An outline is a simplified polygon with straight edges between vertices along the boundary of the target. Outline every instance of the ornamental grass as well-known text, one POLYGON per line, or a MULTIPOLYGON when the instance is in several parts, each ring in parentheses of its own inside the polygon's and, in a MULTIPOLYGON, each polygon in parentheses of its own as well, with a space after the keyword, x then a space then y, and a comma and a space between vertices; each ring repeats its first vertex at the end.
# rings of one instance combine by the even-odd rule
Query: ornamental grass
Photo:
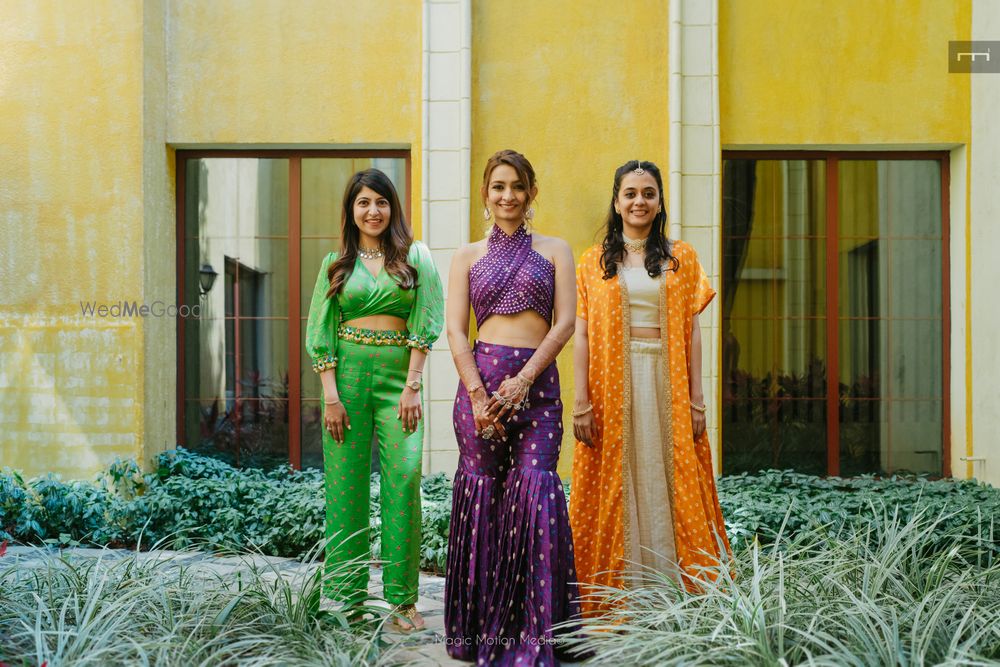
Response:
POLYGON ((596 593, 612 610, 584 622, 583 632, 571 642, 572 650, 592 652, 594 665, 846 665, 862 667, 877 665, 1000 665, 1000 559, 991 520, 977 536, 950 527, 954 516, 919 513, 904 520, 899 512, 871 507, 874 520, 833 529, 830 525, 815 525, 786 538, 780 531, 771 544, 752 543, 735 553, 731 565, 705 571, 700 589, 690 593, 667 576, 642 572, 643 583, 626 590, 601 590, 596 593))
MULTIPOLYGON (((349 625, 347 616, 322 599, 323 568, 304 568, 292 577, 273 564, 261 564, 259 559, 244 559, 244 566, 234 570, 219 568, 216 558, 187 565, 184 558, 174 555, 105 552, 95 557, 40 550, 28 557, 0 557, 0 664, 60 666, 154 665, 185 667, 231 665, 297 665, 349 667, 381 664, 393 658, 395 649, 383 641, 384 610, 371 608, 363 625, 349 625)), ((347 564, 344 568, 367 567, 367 562, 347 564)), ((319 546, 310 556, 320 553, 319 546)))

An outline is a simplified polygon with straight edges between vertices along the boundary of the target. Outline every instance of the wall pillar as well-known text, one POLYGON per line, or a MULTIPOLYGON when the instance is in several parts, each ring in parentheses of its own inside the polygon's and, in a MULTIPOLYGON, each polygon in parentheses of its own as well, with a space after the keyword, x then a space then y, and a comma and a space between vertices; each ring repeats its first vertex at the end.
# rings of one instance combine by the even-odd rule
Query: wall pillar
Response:
MULTIPOLYGON (((996 343, 996 332, 1000 327, 1000 312, 997 308, 996 285, 1000 284, 1000 265, 995 258, 1000 245, 1000 231, 995 223, 1000 217, 1000 192, 995 186, 1000 160, 994 148, 1000 144, 1000 128, 996 121, 996 110, 1000 105, 1000 75, 988 73, 952 74, 971 77, 971 124, 972 146, 969 158, 970 200, 970 216, 966 226, 966 243, 964 248, 953 248, 953 254, 962 253, 967 261, 965 283, 952 286, 964 296, 966 359, 953 358, 951 375, 959 377, 966 387, 966 401, 952 404, 952 421, 966 421, 965 441, 952 440, 953 473, 957 476, 973 477, 996 485, 1000 485, 1000 417, 997 407, 997 398, 1000 394, 1000 350, 996 343)), ((974 0, 972 4, 972 40, 995 40, 1000 31, 1000 4, 987 0, 974 0)))
MULTIPOLYGON (((715 290, 721 290, 721 160, 718 61, 718 15, 717 0, 674 0, 671 4, 670 89, 671 125, 670 198, 670 237, 682 239, 693 246, 715 290)), ((708 431, 717 474, 720 464, 721 442, 719 438, 719 371, 720 301, 717 297, 700 317, 703 350, 702 373, 708 420, 708 431)))
MULTIPOLYGON (((455 250, 469 241, 471 114, 471 0, 424 0, 423 71, 423 170, 422 205, 424 224, 424 239, 430 248, 447 293, 449 267, 455 250)), ((424 373, 426 426, 423 467, 425 473, 442 472, 453 474, 457 466, 458 452, 451 417, 458 377, 452 361, 446 335, 444 331, 431 351, 424 373)))

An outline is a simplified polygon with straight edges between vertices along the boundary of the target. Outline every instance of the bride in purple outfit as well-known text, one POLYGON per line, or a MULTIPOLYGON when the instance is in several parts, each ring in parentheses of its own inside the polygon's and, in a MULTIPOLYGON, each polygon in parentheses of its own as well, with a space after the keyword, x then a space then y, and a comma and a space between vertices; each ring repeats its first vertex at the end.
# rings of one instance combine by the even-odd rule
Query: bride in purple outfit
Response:
POLYGON ((445 617, 448 651, 452 657, 486 664, 555 665, 552 625, 579 615, 572 542, 563 487, 556 470, 563 430, 559 380, 555 358, 573 333, 575 318, 575 274, 571 249, 564 240, 530 233, 525 227, 534 213, 530 206, 537 193, 534 170, 524 155, 505 149, 488 159, 481 191, 486 219, 495 221, 487 238, 458 249, 451 264, 447 305, 447 336, 461 380, 452 416, 461 457, 455 477, 449 543, 445 617), (468 332, 470 303, 477 321, 478 339, 470 350, 468 332))

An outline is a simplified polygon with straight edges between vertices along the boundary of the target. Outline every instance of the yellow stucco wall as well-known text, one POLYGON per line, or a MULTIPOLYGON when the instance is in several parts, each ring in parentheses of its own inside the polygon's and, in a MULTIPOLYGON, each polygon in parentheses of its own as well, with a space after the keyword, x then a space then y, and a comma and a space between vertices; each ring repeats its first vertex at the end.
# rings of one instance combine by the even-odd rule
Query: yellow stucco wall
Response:
MULTIPOLYGON (((422 3, 415 0, 307 0, 293 4, 277 0, 110 0, 70 3, 0 0, 0 41, 6 48, 0 72, 0 203, 0 464, 85 477, 115 455, 146 458, 172 441, 174 418, 172 323, 79 317, 79 302, 172 297, 174 146, 351 146, 410 147, 412 159, 413 223, 420 235, 422 3)), ((487 155, 500 148, 515 147, 533 160, 541 183, 535 228, 568 239, 577 255, 595 240, 605 214, 614 167, 631 158, 652 159, 668 172, 668 1, 650 0, 613 4, 590 0, 566 3, 515 0, 473 3, 472 136, 470 179, 476 192, 487 155)), ((719 56, 721 127, 723 145, 842 145, 964 143, 969 141, 969 76, 948 75, 942 55, 949 39, 968 39, 971 17, 969 0, 917 0, 828 6, 784 0, 719 0, 719 56)), ((567 401, 572 399, 571 347, 559 359, 567 401)), ((471 214, 473 239, 482 236, 481 208, 474 194, 471 214)), ((566 448, 560 470, 566 474, 570 447, 566 448)))
POLYGON ((828 3, 793 0, 719 0, 719 59, 721 138, 723 145, 880 144, 967 142, 970 136, 969 76, 948 74, 947 41, 969 39, 972 7, 968 0, 924 0, 828 3))
POLYGON ((141 3, 109 0, 80 3, 7 2, 0 8, 0 42, 5 46, 0 75, 0 137, 4 158, 0 162, 0 443, 0 464, 38 473, 51 470, 73 476, 87 476, 114 455, 138 456, 142 443, 143 332, 140 322, 82 317, 80 301, 111 301, 142 298, 142 286, 141 3))
POLYGON ((373 146, 411 148, 414 203, 411 216, 418 239, 422 223, 418 196, 421 191, 421 125, 422 5, 416 0, 306 0, 292 4, 282 0, 173 0, 169 1, 168 64, 168 142, 185 145, 301 145, 333 147, 373 146))
POLYGON ((174 320, 81 318, 80 301, 174 301, 174 150, 176 146, 410 147, 412 158, 413 225, 420 236, 422 7, 416 0, 348 0, 289 3, 272 0, 197 2, 183 0, 111 1, 61 3, 5 0, 0 5, 0 40, 5 50, 0 73, 0 202, 0 463, 34 475, 51 471, 75 478, 90 476, 117 456, 145 459, 175 443, 175 381, 174 320))
MULTIPOLYGON (((905 2, 851 2, 832 4, 790 0, 719 0, 719 60, 721 139, 724 148, 755 147, 838 147, 848 150, 888 145, 894 148, 953 147, 972 144, 970 75, 949 74, 946 55, 949 40, 970 40, 973 4, 968 0, 909 0, 905 2)), ((969 477, 972 467, 957 464, 956 452, 971 452, 971 444, 952 439, 952 474, 969 477)), ((972 374, 969 358, 953 358, 951 374, 972 374)), ((952 428, 964 433, 966 428, 955 422, 966 418, 964 406, 952 404, 952 428)), ((952 236, 966 237, 968 220, 952 220, 952 236)), ((968 290, 957 294, 953 284, 952 303, 969 303, 968 290)), ((969 200, 964 185, 951 191, 952 200, 969 200)), ((952 320, 953 333, 963 328, 952 320)), ((966 394, 971 393, 971 383, 967 382, 966 394)))
MULTIPOLYGON (((630 158, 656 161, 666 176, 669 141, 667 116, 668 56, 667 1, 611 3, 596 0, 575 1, 570 12, 566 3, 513 0, 506 2, 473 2, 471 178, 472 182, 471 239, 482 238, 484 229, 479 188, 486 159, 497 150, 510 147, 524 153, 534 166, 540 185, 534 225, 539 233, 561 236, 570 242, 576 256, 593 243, 606 215, 615 168, 630 158)), ((570 343, 558 359, 565 404, 573 405, 572 347, 570 343)), ((571 418, 566 410, 566 430, 559 474, 568 475, 573 445, 571 418)))

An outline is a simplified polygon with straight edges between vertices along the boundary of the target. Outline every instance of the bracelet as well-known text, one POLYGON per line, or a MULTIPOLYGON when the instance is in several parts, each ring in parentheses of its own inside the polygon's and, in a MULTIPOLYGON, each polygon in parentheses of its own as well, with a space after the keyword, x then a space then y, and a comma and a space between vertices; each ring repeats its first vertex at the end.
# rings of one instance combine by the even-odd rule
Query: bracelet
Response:
POLYGON ((467 394, 471 397, 472 394, 477 391, 480 390, 486 391, 484 385, 480 384, 473 387, 469 389, 467 389, 467 394))
POLYGON ((408 372, 412 372, 422 374, 422 370, 420 369, 408 369, 408 372))
POLYGON ((703 405, 699 406, 694 403, 689 401, 691 408, 701 413, 706 413, 707 409, 707 405, 703 405))
POLYGON ((342 403, 341 402, 341 400, 337 399, 338 400, 328 401, 324 401, 324 405, 331 406, 342 403))
POLYGON ((573 418, 585 415, 593 410, 593 405, 589 403, 586 408, 581 411, 574 411, 572 414, 573 418))

